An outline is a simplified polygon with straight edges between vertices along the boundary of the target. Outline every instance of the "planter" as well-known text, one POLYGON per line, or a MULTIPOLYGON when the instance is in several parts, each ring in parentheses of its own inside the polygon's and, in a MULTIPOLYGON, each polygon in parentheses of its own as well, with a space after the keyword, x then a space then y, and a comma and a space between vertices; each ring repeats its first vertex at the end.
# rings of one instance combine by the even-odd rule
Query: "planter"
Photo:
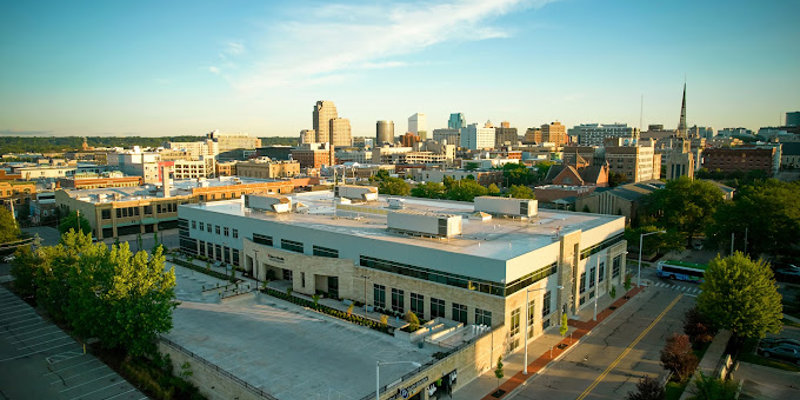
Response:
POLYGON ((504 396, 506 393, 506 391, 501 389, 499 389, 492 393, 492 397, 496 398, 500 398, 504 396))

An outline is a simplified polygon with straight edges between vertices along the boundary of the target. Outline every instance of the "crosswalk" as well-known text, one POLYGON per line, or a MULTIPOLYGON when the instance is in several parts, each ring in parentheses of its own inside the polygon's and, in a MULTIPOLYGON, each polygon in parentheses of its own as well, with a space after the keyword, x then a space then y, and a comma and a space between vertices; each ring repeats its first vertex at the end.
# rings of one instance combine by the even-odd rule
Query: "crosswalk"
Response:
POLYGON ((669 289, 682 292, 688 295, 698 295, 703 291, 699 287, 693 286, 685 286, 679 285, 663 282, 654 282, 651 286, 662 288, 669 289))

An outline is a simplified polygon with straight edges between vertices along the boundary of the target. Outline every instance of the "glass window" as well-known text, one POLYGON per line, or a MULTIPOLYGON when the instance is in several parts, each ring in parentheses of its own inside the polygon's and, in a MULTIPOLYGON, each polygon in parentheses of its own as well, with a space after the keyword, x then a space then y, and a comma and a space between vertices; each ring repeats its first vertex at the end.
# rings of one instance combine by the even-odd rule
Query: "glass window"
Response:
POLYGON ((105 209, 101 211, 102 219, 111 219, 111 210, 109 209, 105 209))
POLYGON ((253 242, 256 243, 271 246, 273 245, 273 238, 270 236, 263 235, 255 233, 253 235, 253 242))
POLYGON ((528 322, 528 338, 532 338, 534 334, 533 331, 534 331, 533 326, 534 326, 535 314, 535 302, 536 301, 532 300, 528 302, 527 324, 528 322))
POLYGON ((589 285, 590 288, 594 288, 594 287, 596 283, 596 274, 597 270, 595 267, 591 267, 593 268, 590 268, 589 285))
POLYGON ((445 301, 441 299, 431 298, 431 303, 430 308, 431 320, 438 317, 445 318, 445 301))
POLYGON ((374 284, 374 307, 381 308, 386 308, 386 289, 384 285, 374 284))
POLYGON ((467 306, 455 303, 452 303, 452 319, 455 321, 460 322, 466 325, 467 323, 467 306))
POLYGON ((543 297, 543 302, 542 315, 543 319, 550 315, 551 313, 551 291, 546 291, 543 297))
POLYGON ((515 308, 517 309, 512 310, 511 315, 510 336, 512 337, 517 336, 520 332, 520 308, 515 308))
POLYGON ((581 273, 580 278, 579 285, 580 283, 580 293, 584 293, 586 290, 586 272, 582 272, 584 273, 581 273))
POLYGON ((424 295, 412 292, 410 295, 411 303, 410 307, 411 311, 421 318, 424 314, 424 295))
POLYGON ((317 256, 333 258, 338 258, 339 254, 338 255, 338 250, 319 246, 314 245, 312 248, 313 250, 313 255, 317 256))
POLYGON ((391 288, 391 303, 392 310, 397 312, 404 313, 404 291, 396 288, 391 288))
POLYGON ((221 227, 217 225, 214 226, 215 234, 220 235, 221 231, 221 227))
POLYGON ((599 276, 598 280, 599 282, 603 282, 605 277, 605 262, 603 261, 599 263, 599 276))
POLYGON ((300 253, 304 253, 303 243, 301 242, 293 241, 285 239, 281 239, 281 247, 282 249, 300 253))
POLYGON ((193 221, 192 219, 191 224, 192 229, 196 229, 197 227, 197 223, 194 219, 193 221))
POLYGON ((492 313, 489 311, 476 308, 475 311, 475 325, 483 325, 492 326, 492 313))
POLYGON ((223 228, 224 236, 228 237, 230 235, 230 231, 229 227, 225 227, 223 228))
POLYGON ((621 265, 621 256, 619 255, 613 259, 612 270, 612 278, 616 278, 620 275, 621 265))
POLYGON ((207 232, 210 233, 212 232, 212 224, 208 223, 210 224, 207 224, 207 232))
POLYGON ((205 226, 204 222, 199 222, 199 230, 203 231, 205 230, 205 226))
POLYGON ((233 238, 237 238, 239 237, 238 234, 238 229, 233 229, 232 232, 232 236, 233 238))

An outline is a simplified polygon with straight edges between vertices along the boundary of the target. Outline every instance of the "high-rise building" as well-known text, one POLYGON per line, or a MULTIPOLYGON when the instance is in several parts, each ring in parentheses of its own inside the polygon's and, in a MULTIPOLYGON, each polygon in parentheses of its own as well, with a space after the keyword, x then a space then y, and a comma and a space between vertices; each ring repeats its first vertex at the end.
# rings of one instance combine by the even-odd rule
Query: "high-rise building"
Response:
POLYGON ((661 168, 661 154, 655 152, 654 146, 652 143, 648 146, 644 145, 630 146, 607 146, 605 150, 610 172, 615 173, 624 174, 628 182, 637 182, 651 180, 660 178, 661 168))
POLYGON ((348 147, 352 146, 351 126, 349 119, 343 118, 335 118, 329 121, 330 140, 329 141, 333 146, 340 147, 348 147))
POLYGON ((460 144, 460 129, 440 128, 433 130, 433 140, 441 144, 444 143, 452 145, 459 146, 460 144))
POLYGON ((794 127, 800 126, 800 111, 797 111, 793 112, 788 112, 786 113, 786 117, 785 126, 794 127))
POLYGON ((408 118, 408 132, 411 132, 418 136, 423 142, 427 137, 427 119, 425 113, 416 113, 408 118))
POLYGON ((448 123, 448 129, 460 129, 466 127, 466 121, 463 113, 451 113, 448 123))
POLYGON ((498 147, 508 143, 512 145, 516 145, 519 140, 517 132, 517 128, 510 127, 510 123, 507 121, 502 121, 500 127, 495 128, 495 147, 498 147))
POLYGON ((380 120, 376 122, 376 141, 375 146, 378 147, 382 146, 384 143, 393 144, 394 142, 394 121, 380 120))
POLYGON ((407 132, 406 134, 400 137, 401 141, 401 146, 406 147, 414 147, 416 143, 420 142, 420 138, 416 135, 411 132, 407 132))
POLYGON ((585 146, 603 146, 604 140, 608 138, 613 138, 634 139, 638 134, 638 130, 625 124, 616 123, 614 124, 601 124, 593 123, 591 124, 581 124, 576 126, 569 130, 569 136, 578 136, 578 144, 585 146))
POLYGON ((550 124, 545 124, 541 126, 542 142, 551 142, 558 146, 562 145, 567 143, 566 127, 559 122, 557 121, 550 124))
POLYGON ((330 141, 330 121, 337 118, 338 115, 336 107, 332 101, 317 101, 313 111, 313 129, 316 134, 316 138, 315 142, 322 143, 330 141))
POLYGON ((689 139, 700 138, 711 139, 716 135, 712 127, 699 127, 695 125, 687 129, 687 134, 689 139))
POLYGON ((677 130, 678 132, 678 136, 683 138, 687 138, 687 134, 686 129, 687 129, 686 118, 686 84, 684 84, 682 102, 679 122, 677 130))
POLYGON ((460 136, 460 147, 473 150, 489 148, 493 148, 495 143, 495 129, 491 128, 479 127, 478 124, 471 124, 466 127, 461 129, 460 136))
POLYGON ((311 129, 304 129, 300 131, 300 137, 299 144, 303 144, 316 142, 316 134, 315 130, 311 129))
POLYGON ((540 128, 528 128, 523 138, 523 144, 542 144, 542 133, 540 128))

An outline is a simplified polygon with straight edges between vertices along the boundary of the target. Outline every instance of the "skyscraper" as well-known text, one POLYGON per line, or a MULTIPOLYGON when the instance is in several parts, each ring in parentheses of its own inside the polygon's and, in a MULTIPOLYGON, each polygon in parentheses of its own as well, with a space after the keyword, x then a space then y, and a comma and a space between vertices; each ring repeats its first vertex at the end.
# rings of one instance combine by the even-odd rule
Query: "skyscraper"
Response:
POLYGON ((332 101, 317 101, 313 111, 313 128, 316 133, 316 142, 322 143, 326 142, 330 142, 330 121, 338 117, 336 107, 332 101))
POLYGON ((350 147, 352 144, 351 127, 349 119, 339 117, 329 120, 329 125, 330 137, 329 142, 336 147, 350 147))
POLYGON ((466 127, 466 121, 464 115, 461 113, 451 113, 448 123, 448 129, 460 129, 466 127))
POLYGON ((555 121, 550 124, 545 124, 541 126, 541 133, 543 142, 553 142, 556 146, 560 146, 567 143, 566 127, 559 122, 555 121))
POLYGON ((312 129, 304 129, 300 131, 300 139, 299 144, 303 144, 316 142, 316 132, 312 129))
POLYGON ((411 132, 418 136, 423 142, 427 137, 427 121, 425 113, 416 113, 408 118, 408 132, 411 132))
POLYGON ((394 125, 393 121, 380 120, 376 122, 376 141, 375 146, 379 147, 386 143, 390 144, 394 143, 394 125))
POLYGON ((677 129, 679 137, 687 138, 686 110, 686 84, 684 84, 682 101, 679 124, 677 129))

